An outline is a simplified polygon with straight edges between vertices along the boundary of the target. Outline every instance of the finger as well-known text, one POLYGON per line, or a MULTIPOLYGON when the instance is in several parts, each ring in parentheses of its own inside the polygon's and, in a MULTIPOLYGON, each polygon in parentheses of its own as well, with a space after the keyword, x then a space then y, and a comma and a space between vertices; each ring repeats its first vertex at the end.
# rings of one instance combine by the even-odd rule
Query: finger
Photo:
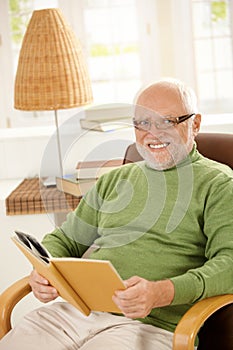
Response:
POLYGON ((126 288, 128 288, 137 284, 141 281, 141 278, 138 276, 131 276, 133 277, 128 278, 130 279, 124 280, 124 285, 125 283, 126 288))
POLYGON ((38 293, 45 294, 57 295, 58 293, 56 289, 52 286, 47 286, 40 284, 36 284, 34 288, 34 290, 38 292, 38 293))
POLYGON ((148 315, 148 313, 139 311, 137 310, 130 310, 132 311, 123 312, 123 313, 125 317, 133 319, 144 318, 148 315))
POLYGON ((49 302, 57 298, 57 295, 56 295, 49 293, 40 293, 37 291, 33 291, 34 296, 39 300, 44 303, 49 302))
POLYGON ((116 303, 116 304, 122 312, 126 317, 134 319, 135 318, 143 318, 147 316, 149 313, 151 311, 146 308, 140 307, 140 306, 136 304, 132 305, 126 305, 119 303, 121 304, 116 303))
POLYGON ((49 285, 49 281, 41 275, 35 270, 33 270, 30 276, 30 280, 33 284, 35 282, 40 284, 49 285))
POLYGON ((136 285, 130 287, 125 290, 119 290, 115 291, 115 296, 122 300, 133 300, 134 303, 138 301, 137 300, 139 296, 139 291, 136 285))
POLYGON ((54 287, 50 286, 44 286, 40 284, 39 284, 32 288, 32 290, 34 295, 40 300, 44 302, 50 301, 53 300, 59 296, 59 295, 57 291, 54 287))
POLYGON ((112 297, 113 301, 122 312, 122 313, 126 315, 130 314, 132 316, 135 312, 137 313, 140 311, 138 310, 143 310, 144 306, 143 307, 141 306, 140 308, 140 302, 137 300, 122 300, 114 296, 112 297))
POLYGON ((29 282, 30 285, 32 289, 32 291, 35 297, 39 300, 44 303, 51 301, 57 298, 59 295, 58 291, 52 286, 50 285, 49 281, 42 276, 35 270, 33 270, 30 275, 29 282))

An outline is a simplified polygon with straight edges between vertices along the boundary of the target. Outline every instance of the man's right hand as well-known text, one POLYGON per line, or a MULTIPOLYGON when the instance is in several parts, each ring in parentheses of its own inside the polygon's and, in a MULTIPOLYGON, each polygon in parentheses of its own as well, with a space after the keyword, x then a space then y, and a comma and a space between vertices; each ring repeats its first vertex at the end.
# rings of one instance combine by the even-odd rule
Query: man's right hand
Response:
POLYGON ((30 285, 32 289, 32 291, 36 298, 40 300, 41 302, 46 303, 55 299, 59 296, 58 292, 57 291, 54 287, 50 285, 49 281, 43 277, 35 270, 33 270, 30 275, 29 282, 30 285))

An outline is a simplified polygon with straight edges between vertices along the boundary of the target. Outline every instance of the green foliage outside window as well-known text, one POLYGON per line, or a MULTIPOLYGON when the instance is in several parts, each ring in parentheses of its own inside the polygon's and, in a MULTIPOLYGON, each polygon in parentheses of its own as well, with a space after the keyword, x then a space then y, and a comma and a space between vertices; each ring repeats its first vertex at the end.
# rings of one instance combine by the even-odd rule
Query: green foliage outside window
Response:
POLYGON ((27 26, 32 10, 31 0, 9 0, 10 17, 10 21, 12 40, 14 44, 19 45, 22 41, 23 36, 27 26))
POLYGON ((226 1, 212 1, 211 3, 211 7, 212 21, 215 22, 219 21, 220 20, 225 20, 227 16, 227 5, 226 1))
POLYGON ((139 51, 138 46, 133 44, 131 45, 124 46, 118 45, 113 45, 109 46, 102 44, 93 44, 91 47, 91 51, 90 53, 92 57, 108 56, 124 54, 129 53, 134 53, 139 51))

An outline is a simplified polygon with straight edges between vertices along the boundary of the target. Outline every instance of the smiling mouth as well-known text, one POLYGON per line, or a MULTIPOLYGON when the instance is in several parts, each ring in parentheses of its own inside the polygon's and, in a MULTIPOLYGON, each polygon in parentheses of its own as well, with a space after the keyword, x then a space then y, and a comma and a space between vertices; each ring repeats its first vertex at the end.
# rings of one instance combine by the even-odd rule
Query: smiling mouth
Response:
POLYGON ((168 147, 170 143, 168 142, 164 142, 166 143, 159 143, 157 144, 149 143, 148 146, 150 149, 162 149, 167 147, 167 145, 168 147))

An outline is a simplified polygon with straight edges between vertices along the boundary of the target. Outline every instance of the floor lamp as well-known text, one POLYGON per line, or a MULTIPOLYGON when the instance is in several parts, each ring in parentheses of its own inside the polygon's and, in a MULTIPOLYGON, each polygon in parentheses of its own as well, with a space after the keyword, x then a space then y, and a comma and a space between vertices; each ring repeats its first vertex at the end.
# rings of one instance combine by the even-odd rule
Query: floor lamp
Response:
POLYGON ((26 111, 49 111, 54 110, 57 139, 58 153, 60 172, 61 178, 63 174, 62 156, 57 113, 58 109, 66 109, 90 104, 93 100, 90 79, 79 42, 59 9, 53 8, 34 11, 31 18, 25 34, 20 52, 15 82, 14 97, 14 108, 26 111))

